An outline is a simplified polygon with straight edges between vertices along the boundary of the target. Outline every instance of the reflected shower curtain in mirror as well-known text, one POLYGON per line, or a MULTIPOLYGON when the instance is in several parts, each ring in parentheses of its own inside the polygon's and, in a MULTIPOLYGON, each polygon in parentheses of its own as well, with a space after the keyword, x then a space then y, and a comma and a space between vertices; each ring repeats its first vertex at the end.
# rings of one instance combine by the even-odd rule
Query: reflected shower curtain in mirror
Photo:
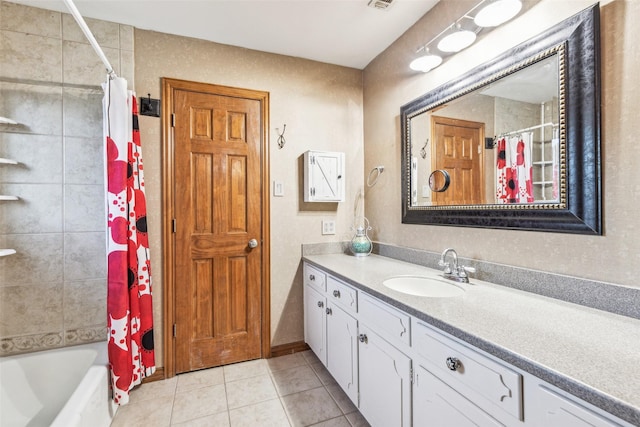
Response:
POLYGON ((146 204, 143 177, 142 157, 135 95, 127 89, 127 81, 122 78, 112 78, 103 85, 105 93, 103 101, 104 115, 104 133, 106 145, 107 227, 108 293, 107 297, 108 347, 113 400, 120 405, 128 403, 130 390, 155 371, 150 260, 146 220, 146 204))
POLYGON ((500 204, 521 203, 529 203, 534 201, 532 175, 532 132, 524 132, 517 135, 499 137, 497 141, 496 203, 500 204))

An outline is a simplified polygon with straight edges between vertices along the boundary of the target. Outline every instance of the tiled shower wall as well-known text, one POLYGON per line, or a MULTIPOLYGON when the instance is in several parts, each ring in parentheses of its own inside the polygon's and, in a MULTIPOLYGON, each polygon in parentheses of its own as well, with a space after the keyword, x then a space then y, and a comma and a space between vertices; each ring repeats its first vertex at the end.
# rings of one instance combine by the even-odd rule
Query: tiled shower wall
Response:
MULTIPOLYGON (((0 201, 0 248, 13 248, 17 254, 0 258, 0 355, 33 351, 106 339, 106 284, 104 190, 102 139, 102 83, 106 77, 105 68, 70 15, 0 1, 0 115, 18 121, 18 125, 0 125, 0 157, 19 161, 18 165, 0 165, 0 194, 19 196, 19 201, 0 201)), ((133 82, 133 27, 87 19, 88 24, 118 74, 133 82)))

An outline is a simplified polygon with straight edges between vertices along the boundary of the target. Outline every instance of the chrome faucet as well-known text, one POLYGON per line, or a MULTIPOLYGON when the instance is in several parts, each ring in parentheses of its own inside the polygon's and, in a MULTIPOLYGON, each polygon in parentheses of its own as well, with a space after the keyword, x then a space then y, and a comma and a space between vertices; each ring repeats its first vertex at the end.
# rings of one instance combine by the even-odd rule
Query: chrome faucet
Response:
POLYGON ((439 266, 444 267, 443 272, 443 277, 459 282, 465 283, 469 283, 468 273, 475 273, 476 269, 472 267, 462 266, 458 265, 458 257, 456 251, 452 248, 448 248, 444 250, 438 263, 439 266), (446 258, 450 253, 453 259, 453 263, 446 262, 446 258))

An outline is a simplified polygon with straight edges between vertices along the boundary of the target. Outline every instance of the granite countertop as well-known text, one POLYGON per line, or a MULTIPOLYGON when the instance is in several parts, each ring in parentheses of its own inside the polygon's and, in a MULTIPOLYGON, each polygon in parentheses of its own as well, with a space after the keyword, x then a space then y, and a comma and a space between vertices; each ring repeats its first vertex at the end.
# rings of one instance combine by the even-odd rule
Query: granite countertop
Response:
POLYGON ((466 290, 463 296, 448 298, 417 297, 391 290, 382 284, 385 278, 402 275, 432 275, 440 272, 429 268, 381 256, 355 257, 343 254, 305 255, 304 260, 324 269, 353 286, 457 337, 598 407, 635 425, 640 425, 640 320, 482 281, 470 278, 471 284, 457 284, 466 290))

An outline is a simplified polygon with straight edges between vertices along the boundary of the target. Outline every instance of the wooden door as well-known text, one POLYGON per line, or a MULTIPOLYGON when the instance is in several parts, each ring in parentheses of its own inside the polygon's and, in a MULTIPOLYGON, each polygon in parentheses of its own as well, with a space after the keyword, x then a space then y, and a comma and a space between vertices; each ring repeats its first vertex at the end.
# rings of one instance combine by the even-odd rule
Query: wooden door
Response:
POLYGON ((173 204, 174 270, 173 274, 175 373, 184 372, 268 356, 264 354, 265 308, 264 263, 264 187, 269 180, 263 180, 264 99, 248 96, 243 91, 203 84, 180 85, 177 81, 171 89, 173 137, 173 204))
POLYGON ((436 205, 456 205, 481 204, 485 203, 484 190, 484 152, 483 148, 484 134, 484 124, 476 122, 432 116, 431 128, 432 132, 432 151, 432 170, 440 169, 448 171, 450 178, 450 186, 445 192, 433 193, 433 200, 436 205))

